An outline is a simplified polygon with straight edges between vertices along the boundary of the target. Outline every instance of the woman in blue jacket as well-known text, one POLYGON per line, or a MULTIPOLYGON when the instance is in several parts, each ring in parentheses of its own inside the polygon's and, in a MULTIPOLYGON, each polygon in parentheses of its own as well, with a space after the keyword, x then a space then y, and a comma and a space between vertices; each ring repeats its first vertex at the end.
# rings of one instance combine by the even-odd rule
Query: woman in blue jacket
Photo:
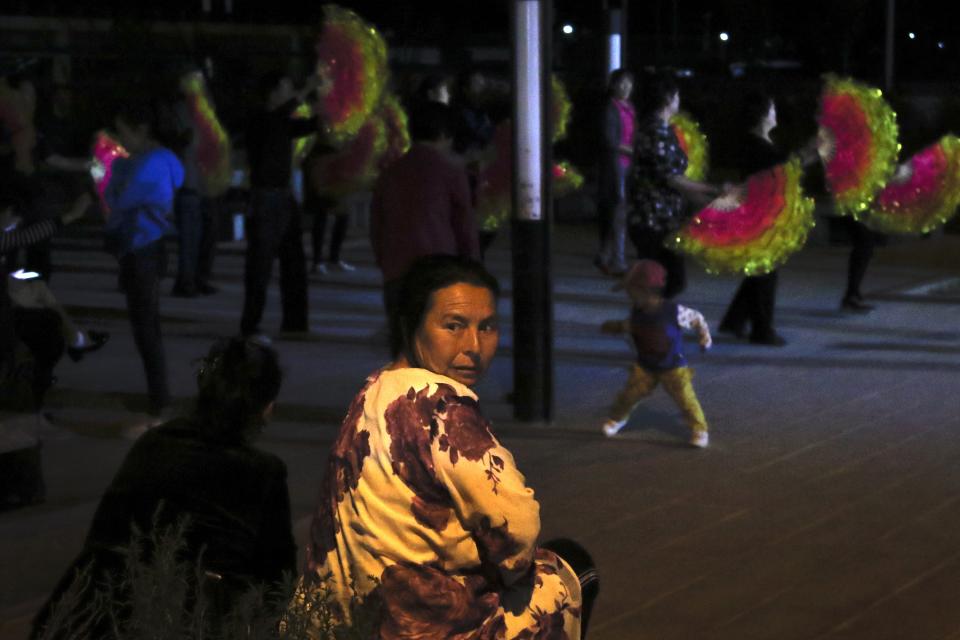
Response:
POLYGON ((149 395, 149 414, 158 415, 169 403, 169 391, 159 315, 159 287, 165 264, 163 238, 170 232, 174 195, 183 182, 184 170, 175 154, 160 144, 154 137, 152 125, 154 113, 150 105, 133 102, 121 106, 115 118, 116 131, 120 142, 131 155, 126 158, 117 158, 112 167, 113 174, 104 196, 111 212, 106 225, 107 236, 119 259, 121 284, 124 290, 135 343, 144 363, 149 395))

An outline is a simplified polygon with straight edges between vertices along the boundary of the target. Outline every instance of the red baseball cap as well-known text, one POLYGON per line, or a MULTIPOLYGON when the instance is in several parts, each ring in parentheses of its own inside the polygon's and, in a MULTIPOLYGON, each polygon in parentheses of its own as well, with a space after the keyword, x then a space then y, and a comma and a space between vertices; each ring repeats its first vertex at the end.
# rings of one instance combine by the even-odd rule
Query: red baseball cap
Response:
POLYGON ((662 265, 654 260, 643 259, 634 263, 629 269, 620 281, 613 286, 613 290, 621 290, 631 288, 663 289, 666 283, 666 271, 662 265))

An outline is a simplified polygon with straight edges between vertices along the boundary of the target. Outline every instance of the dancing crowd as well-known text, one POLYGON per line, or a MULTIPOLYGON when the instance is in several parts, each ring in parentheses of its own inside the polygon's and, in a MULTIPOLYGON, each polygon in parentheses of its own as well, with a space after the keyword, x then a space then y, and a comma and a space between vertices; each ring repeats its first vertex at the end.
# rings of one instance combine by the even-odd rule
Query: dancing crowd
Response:
MULTIPOLYGON (((481 234, 475 212, 481 170, 495 131, 479 99, 483 74, 465 72, 455 88, 446 76, 427 76, 408 103, 410 145, 399 158, 382 167, 372 190, 369 238, 383 281, 383 300, 389 335, 389 363, 368 377, 351 403, 329 456, 301 566, 297 567, 285 465, 252 445, 269 422, 283 380, 279 361, 262 326, 274 261, 280 261, 281 332, 291 336, 309 332, 308 275, 355 269, 341 256, 348 223, 345 206, 317 185, 315 169, 339 148, 321 109, 299 118, 296 111, 332 91, 330 68, 320 63, 301 88, 282 70, 261 76, 254 110, 241 137, 249 176, 243 303, 236 337, 218 341, 199 366, 196 397, 185 415, 172 414, 160 306, 169 236, 177 237, 177 272, 171 294, 186 298, 218 294, 213 263, 225 188, 211 185, 204 124, 191 115, 194 82, 207 82, 202 64, 179 70, 180 91, 161 105, 134 95, 119 103, 108 126, 125 153, 113 161, 101 204, 105 247, 115 257, 132 332, 145 371, 152 428, 136 441, 100 502, 83 547, 35 621, 34 638, 75 637, 64 621, 82 621, 86 637, 118 637, 130 614, 72 617, 58 604, 82 570, 92 572, 76 610, 89 611, 99 585, 114 582, 112 598, 124 598, 130 585, 115 578, 124 572, 132 525, 142 532, 188 519, 183 552, 205 568, 194 578, 214 595, 206 623, 213 629, 229 616, 248 588, 295 576, 294 601, 324 590, 333 595, 335 618, 348 623, 357 604, 377 606, 377 637, 583 638, 600 584, 588 552, 569 539, 540 543, 539 504, 512 456, 481 413, 475 388, 497 351, 499 283, 481 263, 492 236, 481 234), (302 213, 312 215, 312 269, 303 245, 302 213), (309 136, 311 148, 300 157, 294 144, 309 136), (332 239, 325 254, 325 234, 332 217, 332 239)), ((629 300, 629 314, 601 325, 604 332, 629 336, 636 351, 630 374, 600 429, 612 438, 626 425, 635 406, 660 383, 683 411, 693 448, 709 445, 708 424, 692 384, 693 372, 684 355, 683 330, 694 330, 704 351, 713 343, 704 315, 676 301, 686 286, 685 257, 670 240, 695 212, 787 158, 770 136, 777 123, 776 100, 761 92, 745 96, 735 183, 713 184, 684 175, 689 161, 670 122, 680 105, 680 89, 669 75, 644 78, 639 109, 630 102, 636 79, 626 69, 613 72, 601 122, 597 205, 600 239, 594 263, 629 300), (639 260, 628 261, 628 238, 639 260)), ((5 407, 40 409, 62 352, 77 360, 107 344, 108 334, 78 327, 52 293, 48 238, 95 207, 86 188, 69 187, 80 195, 52 215, 43 203, 51 171, 66 175, 105 170, 65 141, 61 98, 48 119, 4 131, 0 295, 0 377, 5 407)), ((717 330, 758 345, 781 346, 787 341, 775 328, 776 269, 744 277, 717 330)), ((856 243, 842 309, 869 312, 859 290, 873 242, 869 230, 854 228, 856 243)), ((32 112, 36 102, 29 76, 9 72, 1 88, 32 112)), ((815 164, 818 144, 813 140, 796 153, 805 165, 815 164)))

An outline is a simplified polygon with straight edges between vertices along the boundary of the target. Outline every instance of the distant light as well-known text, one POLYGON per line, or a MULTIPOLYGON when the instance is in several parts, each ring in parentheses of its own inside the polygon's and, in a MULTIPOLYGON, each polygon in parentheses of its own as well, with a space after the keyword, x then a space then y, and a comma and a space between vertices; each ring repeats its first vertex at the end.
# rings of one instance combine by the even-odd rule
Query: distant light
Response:
POLYGON ((608 72, 611 72, 621 67, 621 51, 622 43, 620 34, 610 34, 608 40, 608 72))
POLYGON ((719 37, 719 39, 723 42, 727 42, 729 39, 729 34, 726 32, 720 32, 719 37))
POLYGON ((944 49, 945 47, 945 45, 943 41, 939 41, 936 46, 940 49, 944 49))
POLYGON ((562 28, 562 32, 567 35, 572 35, 574 32, 574 26, 570 24, 564 24, 562 28))
POLYGON ((913 40, 916 39, 916 34, 913 32, 909 32, 908 35, 909 39, 913 40))

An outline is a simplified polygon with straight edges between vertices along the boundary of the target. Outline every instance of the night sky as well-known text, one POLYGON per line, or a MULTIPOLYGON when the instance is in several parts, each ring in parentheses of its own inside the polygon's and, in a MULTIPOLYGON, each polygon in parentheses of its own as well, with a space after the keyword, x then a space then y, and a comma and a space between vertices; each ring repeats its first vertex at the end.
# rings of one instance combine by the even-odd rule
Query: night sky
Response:
MULTIPOLYGON (((876 80, 882 77, 887 0, 809 0, 788 2, 761 0, 553 0, 558 51, 575 49, 598 39, 605 32, 604 4, 626 4, 629 21, 629 44, 634 64, 704 67, 712 64, 720 68, 737 61, 793 60, 812 74, 833 71, 876 80), (572 35, 562 35, 559 28, 567 22, 575 27, 572 35), (721 45, 719 32, 728 32, 729 40, 721 45)), ((469 44, 496 45, 507 44, 511 3, 507 0, 390 1, 380 0, 356 0, 343 3, 380 28, 391 46, 434 46, 447 49, 469 44)), ((324 3, 299 0, 233 0, 231 16, 224 14, 225 0, 209 0, 213 12, 204 15, 201 0, 174 2, 143 2, 112 0, 97 2, 73 2, 33 0, 2 0, 1 13, 32 15, 63 15, 133 19, 197 20, 303 24, 316 23, 324 3)), ((960 3, 928 0, 897 0, 896 41, 897 77, 904 82, 960 81, 960 3)))

